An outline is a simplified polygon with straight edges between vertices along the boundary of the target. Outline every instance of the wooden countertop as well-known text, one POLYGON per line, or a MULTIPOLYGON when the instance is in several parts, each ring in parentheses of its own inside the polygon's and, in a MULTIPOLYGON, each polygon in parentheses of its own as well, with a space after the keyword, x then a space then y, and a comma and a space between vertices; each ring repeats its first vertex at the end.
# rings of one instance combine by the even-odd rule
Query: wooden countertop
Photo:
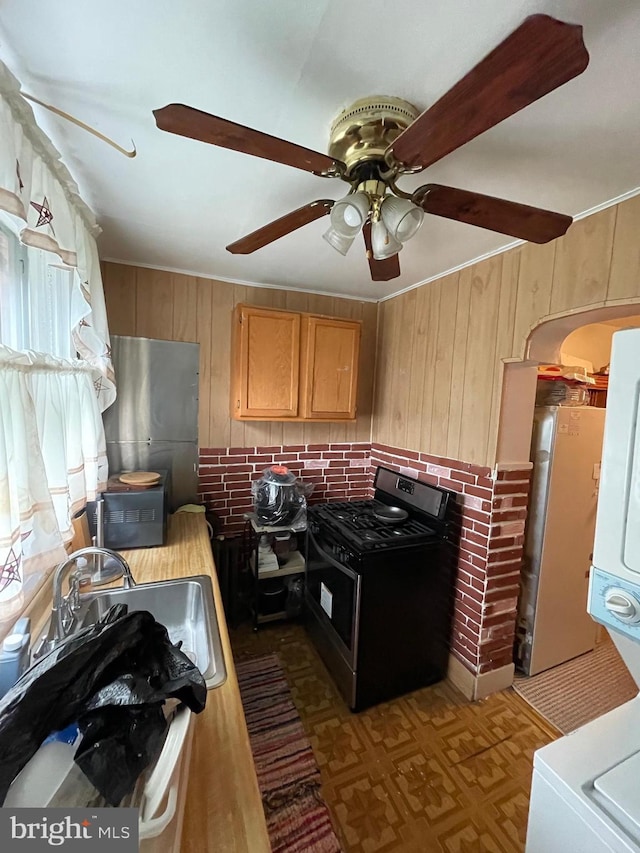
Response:
POLYGON ((141 583, 207 573, 212 577, 215 603, 227 675, 226 683, 209 691, 205 710, 197 716, 184 821, 181 853, 267 853, 271 851, 227 629, 221 597, 209 541, 204 515, 184 512, 169 517, 168 543, 163 547, 121 551, 131 568, 136 582, 141 583))

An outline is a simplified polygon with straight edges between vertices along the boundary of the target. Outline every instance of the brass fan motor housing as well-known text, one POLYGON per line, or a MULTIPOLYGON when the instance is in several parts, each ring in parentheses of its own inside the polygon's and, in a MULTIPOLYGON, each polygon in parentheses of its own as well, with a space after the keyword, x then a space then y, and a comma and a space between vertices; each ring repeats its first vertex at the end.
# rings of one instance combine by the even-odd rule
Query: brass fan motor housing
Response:
POLYGON ((398 135, 406 129, 421 113, 414 105, 402 99, 390 96, 370 96, 356 101, 338 115, 332 125, 328 152, 330 156, 347 164, 347 178, 358 165, 370 160, 383 161, 385 152, 398 135))

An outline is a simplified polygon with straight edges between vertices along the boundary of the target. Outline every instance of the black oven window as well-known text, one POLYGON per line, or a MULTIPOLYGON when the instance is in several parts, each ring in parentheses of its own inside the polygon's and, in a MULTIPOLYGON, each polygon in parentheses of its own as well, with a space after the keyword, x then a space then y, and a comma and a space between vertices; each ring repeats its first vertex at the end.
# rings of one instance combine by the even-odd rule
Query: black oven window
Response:
POLYGON ((335 631, 349 651, 352 651, 352 641, 355 605, 356 580, 324 560, 315 553, 308 554, 307 575, 308 591, 318 606, 322 609, 335 631))

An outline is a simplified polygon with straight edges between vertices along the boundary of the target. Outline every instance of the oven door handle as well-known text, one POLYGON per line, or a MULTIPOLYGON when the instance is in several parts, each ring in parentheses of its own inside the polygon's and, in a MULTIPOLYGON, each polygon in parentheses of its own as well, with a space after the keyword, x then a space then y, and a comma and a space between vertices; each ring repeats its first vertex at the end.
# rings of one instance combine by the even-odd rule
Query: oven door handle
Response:
POLYGON ((352 570, 336 561, 334 557, 327 553, 321 545, 320 545, 309 528, 308 533, 309 537, 315 549, 322 557, 325 560, 340 571, 357 582, 359 579, 359 575, 352 570))

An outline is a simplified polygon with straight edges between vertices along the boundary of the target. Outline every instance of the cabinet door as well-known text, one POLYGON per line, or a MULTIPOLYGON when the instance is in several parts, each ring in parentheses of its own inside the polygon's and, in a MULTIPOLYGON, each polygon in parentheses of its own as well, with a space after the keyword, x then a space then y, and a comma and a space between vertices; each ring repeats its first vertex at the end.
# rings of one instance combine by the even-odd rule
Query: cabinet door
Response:
POLYGON ((303 417, 318 419, 354 419, 356 415, 356 397, 360 332, 360 322, 313 316, 307 316, 303 318, 302 339, 301 392, 301 412, 303 417))
POLYGON ((279 418, 294 417, 298 415, 299 363, 300 339, 300 314, 277 311, 242 305, 236 307, 235 342, 234 346, 235 392, 232 404, 234 417, 279 418))

